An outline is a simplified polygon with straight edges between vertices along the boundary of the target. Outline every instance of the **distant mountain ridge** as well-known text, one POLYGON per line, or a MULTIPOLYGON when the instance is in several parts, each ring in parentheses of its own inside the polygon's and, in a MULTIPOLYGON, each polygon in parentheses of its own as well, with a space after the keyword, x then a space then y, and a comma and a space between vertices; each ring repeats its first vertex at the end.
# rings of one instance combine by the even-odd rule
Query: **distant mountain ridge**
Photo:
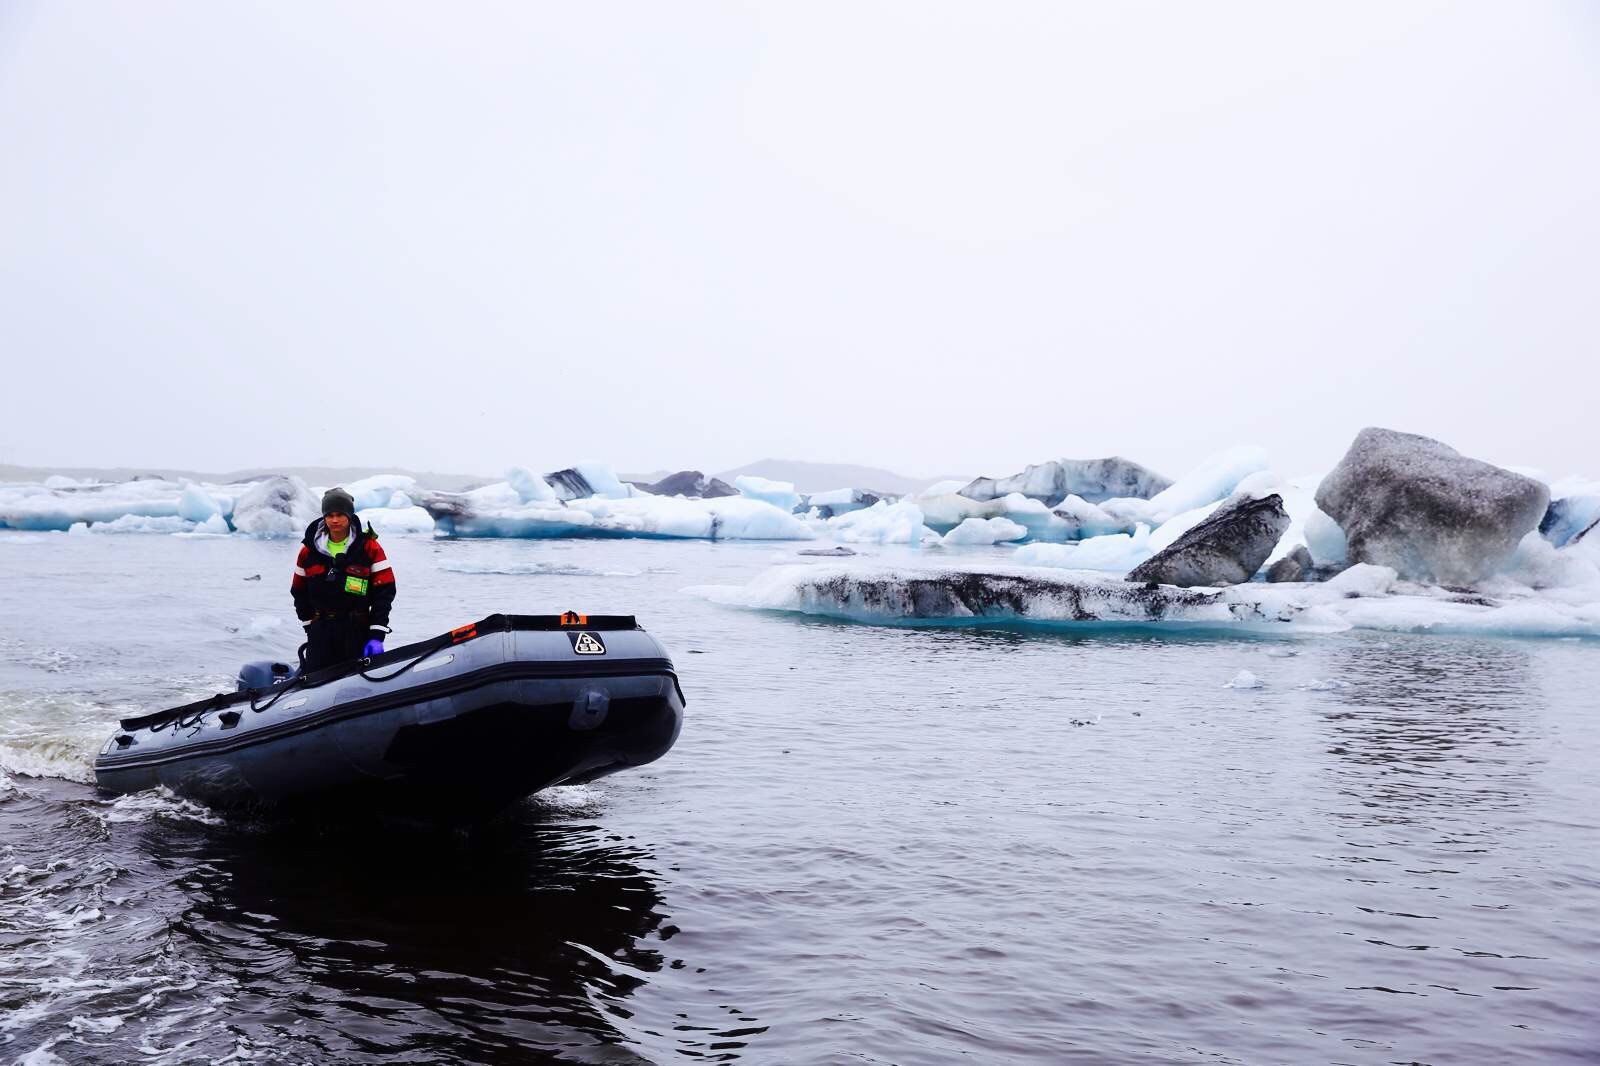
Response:
POLYGON ((298 476, 311 485, 326 486, 339 485, 380 474, 400 474, 414 477, 421 486, 443 491, 460 491, 481 486, 502 479, 475 475, 403 470, 391 467, 264 467, 221 473, 158 467, 36 467, 0 464, 0 481, 39 482, 50 476, 89 478, 116 483, 130 481, 137 477, 155 477, 220 484, 258 480, 276 474, 298 476))
MULTIPOLYGON (((495 476, 403 470, 390 467, 334 467, 312 466, 261 467, 225 472, 210 472, 162 467, 47 467, 0 464, 0 482, 40 482, 52 475, 123 483, 138 477, 157 477, 217 484, 257 480, 276 473, 297 476, 314 486, 340 485, 378 474, 402 474, 414 477, 422 487, 445 491, 463 491, 503 479, 503 475, 495 476)), ((732 485, 734 478, 746 474, 794 484, 799 492, 812 493, 842 488, 858 488, 896 495, 919 492, 934 482, 947 480, 970 481, 971 476, 959 475, 920 477, 903 475, 885 469, 861 465, 767 458, 712 475, 732 485)), ((654 483, 674 472, 664 468, 642 474, 619 474, 623 481, 654 483)))
POLYGON ((947 480, 970 481, 972 477, 961 475, 939 475, 927 477, 906 476, 885 469, 852 464, 836 464, 767 458, 714 475, 730 484, 740 475, 751 475, 794 484, 797 492, 812 493, 841 488, 859 488, 897 495, 919 492, 933 483, 947 480))

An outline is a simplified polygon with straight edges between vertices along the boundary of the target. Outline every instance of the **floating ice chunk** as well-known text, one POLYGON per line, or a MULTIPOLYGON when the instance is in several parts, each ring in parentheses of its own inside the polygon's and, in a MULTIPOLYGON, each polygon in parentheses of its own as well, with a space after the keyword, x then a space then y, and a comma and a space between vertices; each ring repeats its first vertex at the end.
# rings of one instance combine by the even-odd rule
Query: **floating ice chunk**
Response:
POLYGON ((741 475, 735 479, 734 485, 745 498, 763 501, 781 509, 792 512, 799 506, 801 500, 792 483, 776 481, 751 475, 741 475))
MULTIPOLYGON (((622 483, 609 465, 595 461, 583 461, 569 468, 545 474, 542 479, 551 487, 557 500, 564 501, 594 497, 601 497, 609 499, 625 499, 634 495, 632 488, 622 483)), ((531 499, 523 502, 536 502, 531 499)), ((536 487, 530 486, 535 492, 536 487)))
POLYGON ((201 523, 222 513, 217 501, 197 485, 189 483, 184 488, 179 500, 177 509, 179 517, 193 523, 201 523))
MULTIPOLYGON (((1600 567, 1585 548, 1589 537, 1568 548, 1559 549, 1537 532, 1524 535, 1502 575, 1505 579, 1535 589, 1595 587, 1595 599, 1600 600, 1600 567)), ((1486 589, 1494 588, 1490 582, 1479 586, 1486 589)))
POLYGON ((959 493, 966 483, 958 480, 944 480, 933 484, 921 491, 918 496, 939 496, 959 493))
POLYGON ((1053 516, 1064 524, 1067 540, 1079 540, 1106 535, 1130 532, 1128 523, 1109 514, 1101 507, 1078 496, 1070 494, 1050 509, 1053 516))
POLYGON ((1576 494, 1553 499, 1540 523, 1539 530, 1551 543, 1559 547, 1567 544, 1577 538, 1595 536, 1590 530, 1600 521, 1600 491, 1590 493, 1576 494))
POLYGON ((802 496, 801 507, 815 509, 821 518, 831 518, 875 505, 883 498, 875 493, 853 488, 845 488, 802 496))
POLYGON ((1213 456, 1169 487, 1147 500, 1129 497, 1106 500, 1100 506, 1109 514, 1125 520, 1143 522, 1156 526, 1179 514, 1226 498, 1250 475, 1268 469, 1266 454, 1260 447, 1248 446, 1233 448, 1213 456))
MULTIPOLYGON (((89 532, 96 534, 168 534, 189 532, 195 528, 195 523, 176 516, 150 517, 135 515, 126 515, 109 522, 96 522, 89 526, 89 532)), ((226 531, 225 521, 222 528, 226 531)))
POLYGON ((1171 485, 1169 480, 1121 456, 1091 460, 1063 459, 1028 465, 1021 473, 998 479, 981 477, 955 490, 975 500, 987 500, 1016 492, 1052 505, 1070 495, 1097 502, 1116 497, 1148 499, 1171 485))
POLYGON ((1025 565, 1080 570, 1110 571, 1122 575, 1153 555, 1150 527, 1140 524, 1132 534, 1112 534, 1089 538, 1076 543, 1061 544, 1035 543, 1020 547, 1015 556, 1016 562, 1025 565))
POLYGON ((235 504, 232 523, 238 532, 258 536, 299 536, 310 523, 320 516, 320 501, 299 477, 273 476, 253 485, 241 495, 235 504))
POLYGON ((1028 530, 1023 526, 1004 517, 990 519, 968 518, 941 538, 944 545, 987 545, 1020 540, 1028 536, 1028 530))
POLYGON ((923 510, 925 524, 936 533, 947 533, 970 518, 984 520, 1003 517, 1024 527, 1030 539, 1054 542, 1070 541, 1116 532, 1127 532, 1132 526, 1109 515, 1095 505, 1074 496, 1068 496, 1053 508, 1020 493, 1012 493, 1000 498, 980 501, 956 494, 917 497, 912 500, 923 510))
POLYGON ((66 531, 70 536, 89 535, 90 529, 88 522, 74 522, 66 531))
POLYGON ((1240 669, 1231 680, 1221 686, 1230 689, 1237 689, 1244 690, 1265 688, 1264 682, 1249 670, 1240 669))
POLYGON ((1313 508, 1304 521, 1303 529, 1304 541, 1314 561, 1319 567, 1334 568, 1342 566, 1347 562, 1348 548, 1346 536, 1343 530, 1333 518, 1320 510, 1313 508))
POLYGON ((1348 598, 1382 596, 1389 594, 1397 580, 1397 573, 1393 568, 1372 564, 1362 563, 1354 565, 1322 584, 1321 589, 1327 593, 1348 598))
POLYGON ((214 514, 197 525, 191 532, 195 535, 220 536, 227 536, 231 532, 226 521, 221 514, 214 514))
POLYGON ((954 493, 914 497, 909 500, 922 510, 924 524, 934 531, 940 533, 948 532, 969 518, 985 519, 1002 515, 1003 505, 995 501, 976 501, 954 493))
POLYGON ((556 493, 546 481, 527 467, 512 467, 507 474, 507 482, 521 503, 530 503, 556 500, 556 493))
POLYGON ((445 536, 540 538, 585 537, 635 537, 766 540, 806 540, 816 536, 800 519, 767 503, 738 496, 698 499, 649 495, 616 499, 595 496, 563 503, 557 501, 525 503, 506 482, 461 494, 431 494, 423 497, 428 513, 433 517, 436 532, 445 536))
POLYGON ((577 463, 574 468, 588 483, 594 495, 612 499, 626 499, 632 495, 629 487, 624 484, 610 465, 592 460, 577 463))
POLYGON ((77 479, 61 475, 51 475, 44 480, 43 486, 48 489, 71 489, 93 485, 97 483, 91 478, 77 479))
POLYGON ((924 524, 922 510, 915 503, 904 501, 893 503, 882 501, 869 508, 853 512, 828 520, 827 529, 838 540, 852 543, 903 544, 920 545, 930 532, 924 524))
MULTIPOLYGON (((381 535, 432 534, 435 529, 435 521, 424 508, 408 504, 400 507, 374 508, 359 512, 358 516, 363 523, 381 535)), ((397 493, 391 499, 403 497, 404 493, 397 493)))
POLYGON ((126 515, 153 517, 177 516, 182 487, 175 483, 160 479, 141 479, 125 483, 67 487, 54 489, 38 484, 13 485, 0 492, 0 527, 32 531, 67 530, 75 523, 108 522, 126 515))
POLYGON ((1338 679, 1331 678, 1327 679, 1314 679, 1302 687, 1308 691, 1335 691, 1350 688, 1350 683, 1338 679))
POLYGON ((407 475, 393 474, 383 474, 361 479, 343 486, 351 495, 358 512, 379 508, 398 506, 391 501, 396 493, 410 493, 416 489, 416 479, 407 475))

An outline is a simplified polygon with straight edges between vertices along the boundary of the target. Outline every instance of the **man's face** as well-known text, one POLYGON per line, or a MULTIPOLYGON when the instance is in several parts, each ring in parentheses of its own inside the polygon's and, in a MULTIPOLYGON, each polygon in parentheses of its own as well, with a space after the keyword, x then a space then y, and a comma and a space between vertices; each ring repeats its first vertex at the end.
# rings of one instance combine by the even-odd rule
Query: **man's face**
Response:
POLYGON ((332 513, 324 515, 324 521, 330 540, 341 541, 345 539, 349 531, 350 521, 348 516, 342 513, 332 513))

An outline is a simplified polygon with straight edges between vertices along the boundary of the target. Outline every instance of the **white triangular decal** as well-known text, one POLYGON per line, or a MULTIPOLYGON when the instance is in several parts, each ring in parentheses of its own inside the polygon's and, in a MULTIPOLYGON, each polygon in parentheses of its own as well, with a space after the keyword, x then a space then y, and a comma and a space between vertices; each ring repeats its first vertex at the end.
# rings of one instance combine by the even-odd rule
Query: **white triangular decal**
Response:
POLYGON ((607 651, 599 639, 587 632, 578 634, 574 644, 574 651, 581 655, 603 655, 607 651))

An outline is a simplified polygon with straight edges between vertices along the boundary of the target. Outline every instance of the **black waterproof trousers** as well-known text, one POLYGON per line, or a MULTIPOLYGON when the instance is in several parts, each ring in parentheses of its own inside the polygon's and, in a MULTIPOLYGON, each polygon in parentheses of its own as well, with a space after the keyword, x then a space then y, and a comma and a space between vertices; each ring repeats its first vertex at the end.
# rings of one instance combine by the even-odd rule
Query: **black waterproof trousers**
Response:
POLYGON ((307 642, 304 669, 309 672, 359 658, 369 637, 369 621, 365 612, 352 612, 344 614, 318 617, 306 626, 307 642))

